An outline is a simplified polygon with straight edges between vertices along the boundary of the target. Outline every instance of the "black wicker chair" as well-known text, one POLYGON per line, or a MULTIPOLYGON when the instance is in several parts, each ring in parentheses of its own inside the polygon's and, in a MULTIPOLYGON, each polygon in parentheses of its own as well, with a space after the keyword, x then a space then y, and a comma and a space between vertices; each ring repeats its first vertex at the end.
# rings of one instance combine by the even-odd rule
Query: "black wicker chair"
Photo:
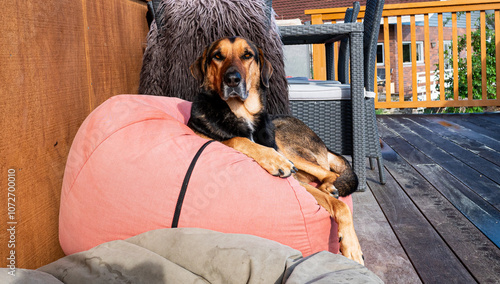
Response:
MULTIPOLYGON (((381 183, 385 184, 385 177, 377 126, 375 117, 374 98, 368 96, 361 99, 354 96, 349 100, 313 99, 298 99, 290 98, 290 104, 293 115, 301 119, 321 137, 332 151, 345 155, 353 155, 353 168, 358 176, 360 183, 358 190, 363 191, 366 187, 366 157, 370 157, 370 167, 374 169, 373 159, 377 159, 378 163, 379 177, 381 183)), ((374 88, 374 76, 377 42, 384 0, 367 0, 363 26, 363 53, 364 63, 363 78, 366 94, 373 94, 374 88)), ((317 26, 324 26, 331 29, 338 24, 330 25, 322 25, 287 27, 280 28, 284 44, 320 43, 314 39, 313 32, 304 36, 304 30, 317 26)), ((347 71, 350 49, 348 45, 350 41, 346 40, 339 45, 341 53, 338 64, 339 80, 346 84, 348 79, 347 71)), ((332 34, 329 39, 324 39, 327 58, 327 79, 333 79, 334 65, 331 49, 331 41, 343 39, 332 34)), ((353 73, 353 66, 351 61, 351 81, 359 74, 353 73)), ((355 3, 352 12, 356 12, 359 3, 355 3)), ((346 14, 346 20, 349 20, 350 9, 346 14)), ((356 22, 357 17, 353 16, 350 21, 356 22)), ((324 37, 323 33, 318 33, 318 37, 324 37)))
MULTIPOLYGON (((350 56, 349 51, 349 40, 346 38, 341 40, 338 53, 338 81, 343 84, 348 84, 349 72, 349 60, 350 56)), ((349 22, 354 22, 357 20, 360 9, 360 5, 357 1, 353 3, 353 8, 348 8, 345 15, 344 22, 348 23, 349 22)), ((330 46, 326 46, 327 50, 332 54, 333 54, 333 43, 329 43, 330 46)), ((328 74, 327 80, 334 80, 334 74, 328 74)), ((326 57, 328 60, 334 61, 333 55, 326 57)))
MULTIPOLYGON (((365 33, 364 37, 365 69, 364 75, 365 87, 367 92, 374 92, 377 44, 379 33, 381 17, 385 0, 367 0, 364 19, 364 25, 365 33)), ((366 154, 370 159, 370 167, 373 171, 374 167, 373 158, 377 159, 378 165, 380 183, 384 184, 386 183, 381 152, 380 140, 377 125, 375 111, 374 96, 366 98, 365 105, 365 113, 367 117, 366 132, 366 154)))

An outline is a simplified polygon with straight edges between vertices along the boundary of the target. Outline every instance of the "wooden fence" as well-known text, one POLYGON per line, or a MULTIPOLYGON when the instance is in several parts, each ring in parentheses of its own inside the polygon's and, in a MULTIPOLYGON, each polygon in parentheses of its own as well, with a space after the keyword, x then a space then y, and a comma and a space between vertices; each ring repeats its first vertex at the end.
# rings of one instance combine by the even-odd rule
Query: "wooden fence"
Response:
POLYGON ((0 137, 0 168, 3 175, 0 182, 3 216, 0 237, 0 267, 6 267, 15 261, 15 267, 35 269, 65 256, 58 242, 58 221, 60 197, 64 171, 70 147, 78 129, 89 113, 113 95, 137 93, 140 73, 148 28, 145 17, 147 10, 146 1, 129 0, 29 1, 0 1, 0 16, 2 23, 0 30, 0 83, 0 101, 2 133, 0 137), (17 200, 8 208, 15 208, 15 215, 7 222, 8 194, 17 200), (5 229, 14 224, 16 229, 15 244, 7 247, 10 235, 5 229), (15 187, 7 191, 8 185, 7 172, 15 177, 15 187), (11 251, 15 252, 15 260, 9 259, 11 251))
MULTIPOLYGON (((377 71, 378 78, 375 88, 377 95, 375 102, 375 108, 461 107, 488 106, 500 106, 500 98, 497 94, 500 90, 500 37, 494 37, 495 33, 500 33, 500 0, 453 0, 451 1, 441 1, 385 5, 380 28, 377 71), (462 47, 460 51, 459 42, 462 47)), ((306 10, 305 13, 311 15, 312 24, 333 23, 343 20, 346 7, 328 9, 306 10)), ((326 79, 324 49, 316 45, 313 49, 313 70, 315 79, 326 79)), ((359 14, 359 21, 364 17, 364 5, 359 14)))

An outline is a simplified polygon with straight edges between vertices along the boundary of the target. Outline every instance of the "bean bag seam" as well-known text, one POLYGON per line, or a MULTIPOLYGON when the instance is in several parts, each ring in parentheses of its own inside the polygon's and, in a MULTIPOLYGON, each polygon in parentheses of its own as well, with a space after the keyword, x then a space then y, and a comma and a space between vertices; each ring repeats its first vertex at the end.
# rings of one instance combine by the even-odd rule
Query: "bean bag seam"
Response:
MULTIPOLYGON (((158 120, 161 121, 172 121, 172 119, 160 118, 149 118, 140 121, 136 121, 132 123, 126 125, 117 129, 108 135, 98 143, 88 156, 78 171, 71 185, 65 194, 69 195, 71 192, 80 174, 94 153, 101 145, 103 143, 109 138, 113 135, 122 130, 130 126, 148 121, 158 120)), ((176 122, 180 124, 186 126, 183 123, 175 119, 176 122)))
MULTIPOLYGON (((169 112, 168 113, 165 109, 158 106, 153 103, 144 101, 140 101, 140 103, 148 107, 158 110, 171 117, 176 121, 185 126, 188 126, 182 121, 187 120, 185 121, 189 120, 189 117, 185 117, 181 112, 176 112, 175 116, 169 112)), ((164 97, 166 100, 167 98, 169 102, 172 101, 178 101, 182 103, 184 102, 188 102, 188 101, 177 98, 171 97, 164 97)), ((118 95, 121 96, 131 96, 129 95, 118 95)), ((159 119, 157 118, 150 118, 150 120, 155 119, 159 119)), ((149 95, 144 95, 147 96, 149 95)))
MULTIPOLYGON (((312 252, 312 247, 313 247, 310 239, 310 235, 308 231, 306 219, 303 210, 302 205, 299 199, 295 190, 293 190, 293 192, 299 206, 301 214, 303 220, 302 220, 304 225, 304 229, 306 233, 307 238, 309 245, 309 251, 312 252)), ((294 188, 291 184, 288 178, 287 181, 289 185, 292 189, 294 188)), ((305 190, 306 190, 305 188, 299 185, 299 186, 305 190)))

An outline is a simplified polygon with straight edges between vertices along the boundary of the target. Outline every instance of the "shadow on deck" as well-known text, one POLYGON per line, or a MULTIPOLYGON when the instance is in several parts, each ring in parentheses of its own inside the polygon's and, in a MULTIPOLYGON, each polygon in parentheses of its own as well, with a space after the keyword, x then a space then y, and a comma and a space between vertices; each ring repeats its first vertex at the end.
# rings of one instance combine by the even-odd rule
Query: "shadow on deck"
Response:
POLYGON ((355 226, 365 255, 366 265, 387 283, 500 283, 500 114, 437 115, 390 115, 377 117, 380 135, 383 142, 383 155, 387 177, 387 185, 379 185, 377 170, 368 170, 368 191, 353 194, 355 226))

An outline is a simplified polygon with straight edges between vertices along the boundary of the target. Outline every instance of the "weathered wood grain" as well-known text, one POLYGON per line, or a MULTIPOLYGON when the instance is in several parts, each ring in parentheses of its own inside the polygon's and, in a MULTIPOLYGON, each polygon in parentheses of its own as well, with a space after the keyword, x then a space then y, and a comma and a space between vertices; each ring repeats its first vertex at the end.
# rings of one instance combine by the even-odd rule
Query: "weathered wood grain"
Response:
MULTIPOLYGON (((495 124, 488 121, 484 121, 478 114, 462 114, 460 115, 446 115, 446 119, 451 121, 462 126, 470 129, 474 131, 490 137, 498 141, 500 140, 500 133, 498 130, 498 124, 495 124)), ((500 149, 495 149, 498 150, 500 149)))
MULTIPOLYGON (((2 131, 0 138, 1 168, 0 187, 2 196, 7 196, 7 168, 16 169, 16 255, 18 268, 37 268, 64 255, 58 241, 58 219, 61 184, 67 156, 73 139, 80 125, 89 113, 104 100, 119 93, 137 93, 139 72, 142 61, 143 44, 148 30, 145 15, 147 9, 145 3, 127 0, 91 1, 28 1, 0 1, 0 12, 2 23, 0 30, 0 81, 2 85, 0 89, 0 112, 2 131)), ((0 265, 6 268, 8 249, 0 249, 0 265)), ((7 236, 4 221, 1 226, 0 243, 6 244, 7 236)), ((0 200, 0 208, 7 208, 7 197, 0 200)))
MULTIPOLYGON (((88 112, 89 107, 86 98, 86 75, 81 6, 69 3, 25 1, 21 2, 1 1, 2 26, 0 34, 0 60, 2 67, 0 72, 2 112, 2 130, 0 149, 2 156, 1 184, 2 196, 6 196, 6 173, 8 168, 16 169, 16 249, 17 267, 36 268, 64 255, 58 244, 58 211, 62 178, 67 155, 74 135, 88 112)), ((0 254, 2 267, 6 267, 6 249, 2 248, 0 254)), ((2 221, 1 243, 6 244, 5 226, 2 221)), ((6 198, 2 198, 2 209, 7 207, 6 198)))
POLYGON ((500 196, 498 193, 500 190, 500 185, 487 177, 475 169, 449 153, 436 144, 428 140, 431 135, 421 136, 412 129, 401 123, 394 117, 389 117, 381 121, 381 125, 390 128, 415 147, 423 150, 429 158, 435 161, 440 161, 439 165, 445 169, 466 185, 473 190, 496 208, 500 209, 500 196))
MULTIPOLYGON (((354 213, 353 215, 355 227, 365 259, 365 266, 372 271, 386 283, 421 283, 421 281, 398 240, 370 190, 363 192, 357 192, 353 195, 354 213)), ((369 176, 368 181, 369 187, 373 182, 377 183, 378 179, 372 170, 367 170, 369 176)))
POLYGON ((488 232, 491 239, 496 242, 500 241, 498 234, 500 227, 498 223, 500 216, 499 212, 476 196, 466 194, 467 188, 461 188, 462 191, 450 186, 461 186, 458 182, 435 162, 427 158, 424 154, 390 131, 382 126, 382 137, 390 146, 401 157, 386 162, 386 166, 393 177, 402 185, 403 189, 429 221, 475 278, 482 283, 494 283, 500 281, 500 277, 497 272, 500 271, 500 249, 481 233, 451 202, 458 205, 463 213, 470 218, 475 220, 488 232))
POLYGON ((471 152, 474 153, 490 162, 500 166, 500 152, 496 151, 500 149, 500 142, 458 125, 446 120, 442 117, 432 116, 416 116, 411 118, 416 122, 431 130, 435 135, 439 135, 450 141, 471 152))
POLYGON ((433 227, 401 188, 396 180, 388 174, 386 186, 376 183, 371 183, 370 187, 395 233, 406 252, 416 271, 424 283, 477 283, 446 243, 439 235, 433 227))
POLYGON ((401 117, 401 119, 397 119, 397 123, 404 125, 407 129, 411 129, 414 133, 427 140, 456 158, 474 169, 498 184, 500 183, 500 167, 498 167, 493 163, 483 158, 471 151, 458 145, 435 132, 431 129, 421 124, 409 117, 401 117))

